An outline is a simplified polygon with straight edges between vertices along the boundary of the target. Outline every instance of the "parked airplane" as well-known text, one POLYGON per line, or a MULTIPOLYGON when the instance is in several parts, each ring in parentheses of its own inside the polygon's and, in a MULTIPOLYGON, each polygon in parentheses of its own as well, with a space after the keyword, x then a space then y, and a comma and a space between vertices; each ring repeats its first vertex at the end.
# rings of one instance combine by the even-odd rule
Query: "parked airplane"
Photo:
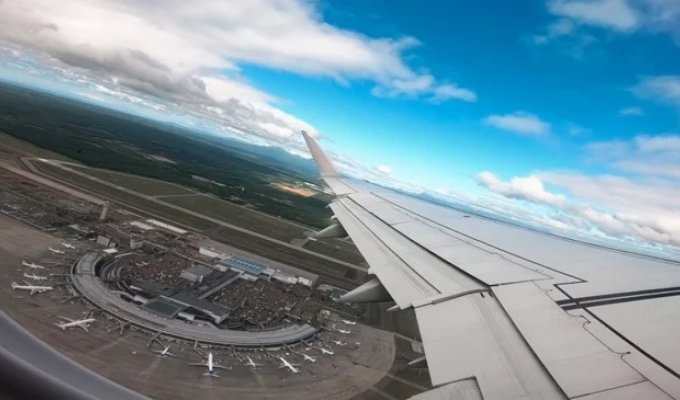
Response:
POLYGON ((71 249, 75 249, 75 246, 67 242, 63 242, 60 244, 66 248, 71 249))
POLYGON ((356 325, 356 321, 344 320, 343 318, 342 322, 347 325, 353 326, 356 325))
POLYGON ((26 282, 23 282, 26 284, 22 285, 18 284, 15 282, 11 282, 10 287, 14 290, 26 290, 30 291, 30 295, 32 295, 36 293, 41 293, 52 290, 54 288, 51 286, 44 286, 32 285, 26 282))
POLYGON ((43 281, 48 279, 48 277, 44 276, 40 276, 35 274, 31 274, 23 273, 23 276, 30 279, 39 281, 43 281))
POLYGON ((300 353, 304 358, 307 361, 314 363, 316 360, 316 358, 304 353, 300 353))
POLYGON ((58 317, 67 321, 67 322, 56 323, 54 324, 63 330, 67 330, 65 329, 70 328, 78 327, 82 329, 86 332, 89 332, 88 328, 90 324, 97 319, 91 318, 82 319, 78 320, 74 320, 66 317, 58 317))
POLYGON ((297 365, 292 364, 285 359, 284 357, 280 356, 278 357, 282 363, 279 368, 287 368, 293 373, 299 373, 302 371, 301 370, 297 368, 296 369, 297 365))
POLYGON ((332 327, 332 330, 339 332, 343 334, 348 334, 352 332, 348 330, 346 330, 336 328, 336 324, 334 323, 332 327))
POLYGON ((335 344, 339 346, 344 346, 348 343, 338 340, 333 340, 335 341, 331 341, 335 344))
POLYGON ((263 365, 264 364, 255 363, 250 356, 246 356, 247 360, 248 360, 247 363, 242 364, 245 366, 249 366, 254 369, 258 369, 256 368, 263 365))
POLYGON ((52 253, 59 254, 64 254, 64 251, 62 251, 57 249, 51 248, 53 247, 48 247, 48 250, 52 252, 52 253))
POLYGON ((207 367, 208 371, 202 375, 205 376, 218 377, 220 376, 213 370, 218 369, 222 369, 231 370, 231 367, 222 366, 218 364, 213 361, 213 354, 209 351, 207 361, 200 363, 190 363, 187 365, 196 366, 207 367))
POLYGON ((32 269, 45 269, 45 267, 41 265, 36 264, 32 262, 27 262, 24 260, 22 260, 22 265, 32 269))
POLYGON ((333 355, 334 353, 333 351, 322 347, 321 346, 320 351, 323 353, 321 354, 329 355, 333 355))
POLYGON ((152 352, 159 354, 159 355, 161 358, 165 358, 167 356, 175 357, 177 356, 169 351, 170 347, 170 345, 167 346, 162 349, 164 350, 152 350, 152 352))

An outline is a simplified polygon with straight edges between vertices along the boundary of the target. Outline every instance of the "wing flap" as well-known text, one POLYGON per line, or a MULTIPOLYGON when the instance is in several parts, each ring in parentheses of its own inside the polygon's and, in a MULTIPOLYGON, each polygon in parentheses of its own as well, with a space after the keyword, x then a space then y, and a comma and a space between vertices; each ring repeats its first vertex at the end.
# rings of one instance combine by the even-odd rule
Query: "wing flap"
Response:
POLYGON ((493 291, 523 336, 551 374, 570 398, 594 393, 641 382, 645 379, 621 359, 620 355, 612 352, 585 329, 586 320, 568 315, 551 299, 533 283, 520 283, 518 284, 494 287, 493 291))
POLYGON ((495 299, 489 295, 473 294, 437 304, 420 307, 415 310, 433 386, 438 386, 465 379, 474 376, 485 399, 558 399, 563 397, 558 387, 547 372, 534 357, 495 299))

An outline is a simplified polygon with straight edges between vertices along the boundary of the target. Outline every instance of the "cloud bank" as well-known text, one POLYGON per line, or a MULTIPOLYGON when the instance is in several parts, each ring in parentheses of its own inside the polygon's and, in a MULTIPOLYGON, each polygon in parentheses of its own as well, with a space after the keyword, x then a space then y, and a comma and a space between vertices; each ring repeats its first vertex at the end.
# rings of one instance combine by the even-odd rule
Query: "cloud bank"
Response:
POLYGON ((404 53, 420 44, 409 36, 395 38, 371 37, 325 23, 314 4, 296 0, 248 0, 224 2, 215 0, 183 1, 177 0, 121 1, 99 0, 5 0, 0 3, 0 40, 47 55, 49 62, 60 68, 76 68, 92 77, 111 91, 128 89, 185 106, 188 110, 237 124, 237 128, 277 140, 288 139, 304 128, 315 133, 313 127, 275 107, 277 99, 252 85, 240 75, 240 64, 250 64, 301 75, 331 78, 344 85, 352 81, 373 82, 373 93, 387 97, 404 96, 440 102, 455 99, 475 101, 476 93, 448 82, 440 82, 430 73, 413 70, 404 60, 404 53))

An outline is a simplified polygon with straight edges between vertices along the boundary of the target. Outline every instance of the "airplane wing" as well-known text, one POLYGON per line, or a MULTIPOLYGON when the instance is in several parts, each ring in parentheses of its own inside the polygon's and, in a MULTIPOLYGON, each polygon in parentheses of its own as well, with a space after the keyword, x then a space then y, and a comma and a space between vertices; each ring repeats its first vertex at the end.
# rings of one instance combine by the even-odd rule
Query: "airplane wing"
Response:
POLYGON ((368 273, 376 277, 343 296, 342 301, 374 301, 391 298, 399 310, 414 309, 434 389, 412 397, 419 400, 452 398, 471 399, 680 399, 680 263, 589 244, 526 228, 459 209, 439 205, 341 176, 313 138, 302 133, 325 181, 336 196, 330 207, 369 265, 368 273))
POLYGON ((223 369, 227 370, 231 370, 233 368, 226 366, 219 365, 217 364, 213 364, 213 368, 223 369))

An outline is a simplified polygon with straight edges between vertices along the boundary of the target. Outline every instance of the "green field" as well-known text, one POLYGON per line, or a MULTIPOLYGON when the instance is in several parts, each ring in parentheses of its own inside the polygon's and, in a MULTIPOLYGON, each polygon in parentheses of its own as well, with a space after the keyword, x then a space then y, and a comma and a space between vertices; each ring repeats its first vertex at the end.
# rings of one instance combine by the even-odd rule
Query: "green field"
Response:
MULTIPOLYGON (((326 207, 331 198, 323 193, 305 197, 279 190, 273 183, 295 186, 303 182, 315 182, 320 178, 312 162, 292 155, 280 148, 252 145, 221 135, 194 131, 174 125, 169 125, 97 106, 0 83, 0 131, 46 150, 32 151, 36 156, 77 161, 87 166, 145 177, 173 183, 243 205, 248 205, 267 214, 319 228, 328 224, 331 213, 326 207)), ((156 185, 147 189, 143 181, 131 182, 126 178, 111 175, 107 178, 113 181, 122 179, 142 192, 162 190, 156 185)))
MULTIPOLYGON (((116 185, 147 195, 161 196, 159 200, 191 210, 199 212, 204 215, 286 242, 303 237, 305 231, 313 228, 306 227, 278 218, 204 194, 199 194, 174 184, 136 176, 108 171, 82 167, 74 169, 116 185)), ((354 264, 361 263, 363 259, 353 244, 338 240, 327 240, 307 243, 306 248, 354 264)), ((126 194, 116 190, 120 194, 126 194)))
POLYGON ((150 216, 156 216, 171 219, 176 223, 200 231, 216 228, 218 225, 204 219, 183 213, 172 208, 166 207, 145 199, 90 180, 86 178, 52 165, 44 163, 34 163, 38 170, 62 182, 73 185, 80 190, 86 191, 105 199, 124 205, 136 212, 142 212, 150 216))
MULTIPOLYGON (((203 214, 262 234, 280 240, 288 242, 294 239, 304 238, 304 231, 312 229, 293 224, 283 219, 274 217, 205 195, 197 195, 193 196, 166 197, 161 200, 187 209, 198 210, 203 214)), ((309 241, 305 248, 354 264, 362 263, 363 259, 354 245, 345 241, 337 240, 326 240, 322 241, 309 241)))
POLYGON ((75 169, 111 183, 115 184, 146 195, 158 196, 161 195, 172 195, 195 194, 196 192, 176 184, 161 181, 154 179, 146 178, 123 173, 85 167, 72 167, 75 169))
POLYGON ((193 210, 197 210, 204 215, 223 220, 227 222, 280 240, 289 241, 295 238, 301 238, 305 229, 297 225, 292 224, 284 220, 261 213, 208 196, 204 195, 198 195, 194 196, 187 196, 162 198, 162 201, 170 203, 185 208, 193 210))

